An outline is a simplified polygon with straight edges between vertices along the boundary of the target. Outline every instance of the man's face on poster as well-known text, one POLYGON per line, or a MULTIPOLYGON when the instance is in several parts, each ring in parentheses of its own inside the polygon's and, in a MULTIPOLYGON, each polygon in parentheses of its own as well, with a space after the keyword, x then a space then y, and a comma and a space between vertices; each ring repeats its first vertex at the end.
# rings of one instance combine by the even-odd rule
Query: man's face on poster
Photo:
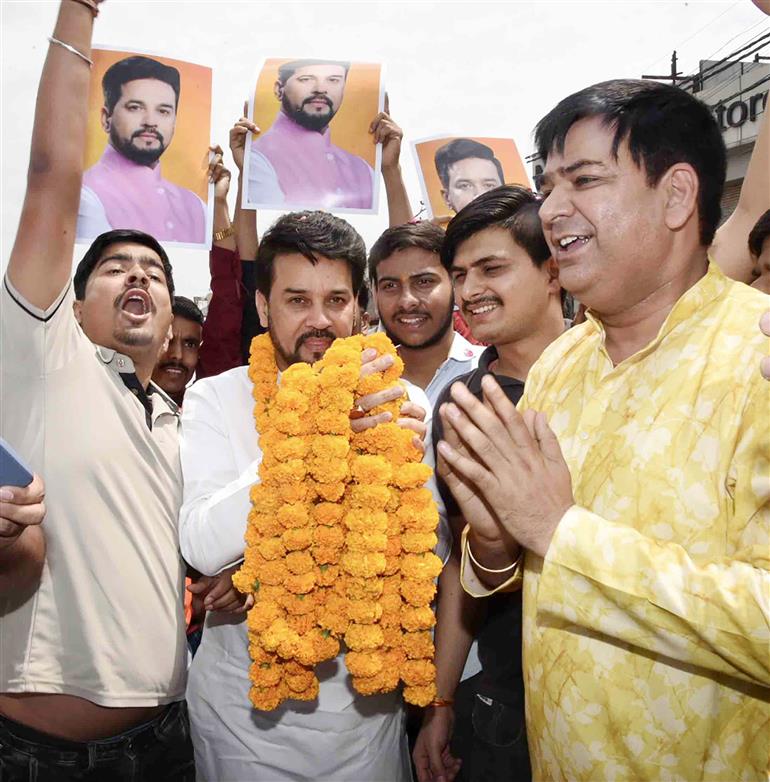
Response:
POLYGON ((284 112, 298 124, 310 130, 321 131, 327 126, 339 109, 343 99, 346 77, 346 70, 342 65, 330 64, 317 64, 299 67, 285 83, 276 82, 275 93, 282 105, 284 112))
POLYGON ((176 95, 171 85, 157 79, 148 78, 129 81, 122 85, 121 96, 110 115, 105 106, 102 110, 102 124, 110 139, 111 145, 125 157, 140 165, 153 166, 171 142, 174 134, 176 118, 176 95))
POLYGON ((475 157, 470 157, 455 162, 448 167, 448 184, 442 191, 442 195, 448 207, 456 213, 478 196, 503 184, 498 169, 492 160, 475 157))

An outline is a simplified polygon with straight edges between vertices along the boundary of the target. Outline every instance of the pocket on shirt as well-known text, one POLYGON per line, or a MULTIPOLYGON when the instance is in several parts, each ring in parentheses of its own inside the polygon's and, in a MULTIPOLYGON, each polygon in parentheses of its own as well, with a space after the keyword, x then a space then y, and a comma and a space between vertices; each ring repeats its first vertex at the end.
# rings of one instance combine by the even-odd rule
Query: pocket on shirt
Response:
POLYGON ((516 709, 505 704, 476 693, 474 701, 471 718, 476 737, 487 744, 497 747, 509 747, 521 742, 526 744, 526 735, 523 709, 516 709))

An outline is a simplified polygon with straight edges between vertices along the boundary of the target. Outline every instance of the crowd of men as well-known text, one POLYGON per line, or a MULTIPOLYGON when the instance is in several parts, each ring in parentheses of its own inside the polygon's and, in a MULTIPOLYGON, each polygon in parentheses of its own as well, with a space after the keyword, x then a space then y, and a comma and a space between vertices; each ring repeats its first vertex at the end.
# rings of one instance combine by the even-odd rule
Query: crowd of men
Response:
MULTIPOLYGON (((445 149, 445 197, 457 212, 446 228, 414 219, 398 165, 402 132, 386 112, 372 120, 372 139, 380 144, 391 225, 369 250, 351 224, 325 211, 285 213, 258 239, 255 212, 241 209, 244 146, 254 124, 241 117, 230 132, 230 148, 238 173, 238 205, 231 225, 227 203, 230 176, 218 147, 209 171, 215 190, 212 297, 206 318, 191 300, 175 295, 171 262, 156 236, 117 226, 97 237, 69 279, 83 176, 91 36, 101 0, 62 0, 39 88, 25 202, 2 288, 2 433, 36 472, 30 486, 0 488, 0 780, 342 780, 431 782, 512 780, 765 779, 769 758, 770 434, 767 429, 770 319, 770 126, 765 117, 737 209, 720 227, 720 202, 726 169, 725 145, 709 108, 679 88, 648 81, 614 80, 589 87, 563 99, 537 124, 536 141, 545 166, 539 193, 496 181, 495 157, 473 147, 445 149), (279 369, 320 358, 333 341, 367 329, 370 292, 380 324, 404 359, 404 387, 357 399, 356 432, 391 419, 373 408, 405 394, 400 424, 414 432, 439 478, 434 490, 442 518, 437 551, 445 562, 438 584, 435 637, 437 693, 409 742, 400 694, 364 697, 351 689, 341 657, 319 666, 319 699, 260 713, 249 706, 246 612, 251 605, 230 580, 242 557, 249 498, 261 457, 246 359, 250 337, 268 329, 279 369), (483 180, 469 200, 453 201, 453 182, 461 176, 483 180), (573 324, 572 297, 582 306, 573 324)), ((393 360, 370 351, 362 356, 362 374, 386 369, 393 360)), ((118 90, 104 109, 112 117, 126 95, 118 90)), ((281 100, 294 100, 288 71, 281 100)))

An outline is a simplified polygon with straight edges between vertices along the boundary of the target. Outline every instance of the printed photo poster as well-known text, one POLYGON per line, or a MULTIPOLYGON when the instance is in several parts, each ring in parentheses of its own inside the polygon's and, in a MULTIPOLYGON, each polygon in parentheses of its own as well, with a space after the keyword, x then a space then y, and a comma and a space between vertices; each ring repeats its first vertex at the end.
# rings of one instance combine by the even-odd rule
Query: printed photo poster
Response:
POLYGON ((516 184, 531 188, 524 164, 513 139, 489 137, 441 135, 422 139, 412 143, 424 202, 432 217, 441 221, 447 221, 478 195, 503 184, 516 184))
POLYGON ((150 234, 164 245, 208 249, 211 245, 213 217, 213 186, 208 183, 208 170, 212 101, 212 68, 159 55, 99 47, 93 49, 85 164, 77 227, 77 242, 89 243, 103 232, 115 229, 137 229, 150 234))
POLYGON ((244 167, 245 188, 244 203, 245 208, 263 208, 283 210, 318 209, 341 213, 377 213, 382 145, 375 143, 368 127, 384 105, 381 64, 310 58, 268 58, 260 66, 255 88, 249 99, 249 116, 261 131, 248 141, 244 167))

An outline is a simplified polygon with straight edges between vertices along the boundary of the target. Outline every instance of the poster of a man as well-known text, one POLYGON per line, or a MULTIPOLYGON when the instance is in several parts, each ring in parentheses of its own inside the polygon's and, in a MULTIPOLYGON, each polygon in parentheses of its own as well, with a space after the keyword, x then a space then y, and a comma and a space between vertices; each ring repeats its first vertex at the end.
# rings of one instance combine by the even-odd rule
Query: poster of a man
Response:
POLYGON ((212 195, 207 179, 207 153, 210 131, 211 101, 211 69, 170 59, 95 48, 91 91, 86 162, 77 225, 77 241, 89 242, 105 231, 126 228, 142 230, 164 243, 207 248, 210 244, 212 195))
POLYGON ((245 175, 247 183, 246 208, 312 208, 343 212, 376 212, 379 184, 380 146, 374 144, 368 131, 370 123, 383 106, 380 65, 337 60, 307 59, 290 60, 268 59, 261 68, 251 106, 251 118, 262 131, 250 144, 245 163, 245 175))
POLYGON ((448 220, 479 195, 504 184, 530 185, 524 166, 513 139, 500 138, 440 136, 416 141, 413 145, 424 201, 432 216, 439 220, 448 220))

